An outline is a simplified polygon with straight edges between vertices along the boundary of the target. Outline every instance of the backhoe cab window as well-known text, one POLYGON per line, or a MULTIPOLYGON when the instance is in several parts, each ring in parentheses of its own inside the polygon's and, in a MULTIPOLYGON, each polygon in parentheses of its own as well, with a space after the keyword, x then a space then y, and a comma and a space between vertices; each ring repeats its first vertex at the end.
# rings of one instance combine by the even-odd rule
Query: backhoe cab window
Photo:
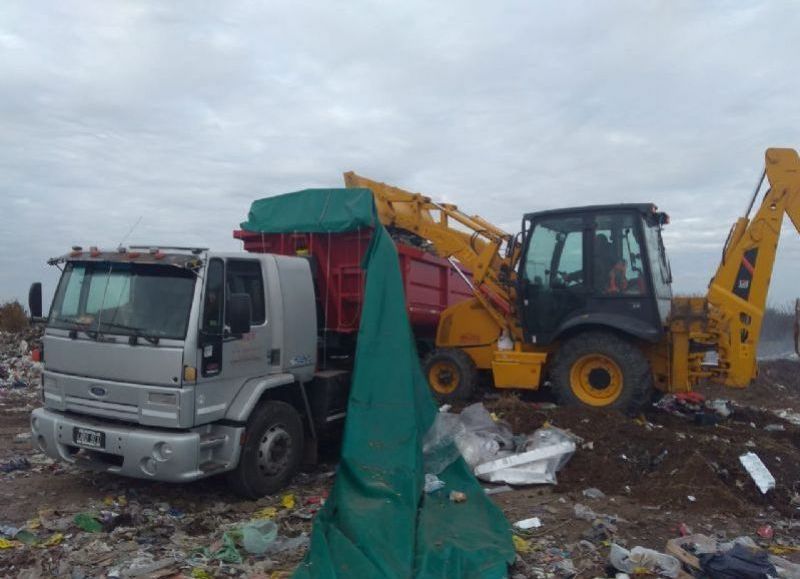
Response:
POLYGON ((592 258, 593 284, 595 292, 604 295, 643 295, 646 290, 646 277, 644 271, 637 215, 628 213, 624 214, 600 215, 595 218, 592 246, 593 254, 592 258))
POLYGON ((549 218, 536 222, 528 250, 525 266, 525 277, 532 285, 553 288, 566 288, 582 286, 585 280, 583 268, 583 219, 575 217, 567 218, 549 218))

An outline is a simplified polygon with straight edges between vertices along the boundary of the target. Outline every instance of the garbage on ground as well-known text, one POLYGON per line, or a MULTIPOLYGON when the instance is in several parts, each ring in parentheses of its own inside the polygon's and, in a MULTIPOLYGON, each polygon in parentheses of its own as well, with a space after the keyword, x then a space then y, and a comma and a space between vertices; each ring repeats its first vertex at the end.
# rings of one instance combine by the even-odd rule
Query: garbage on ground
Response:
POLYGON ((538 528, 542 526, 541 520, 537 517, 531 517, 533 518, 524 519, 516 522, 512 525, 515 527, 522 530, 526 530, 534 528, 538 528))
POLYGON ((673 555, 696 574, 703 572, 714 578, 732 579, 737 578, 764 578, 768 576, 795 579, 800 576, 800 564, 793 563, 779 556, 759 548, 751 538, 746 536, 736 538, 731 541, 720 543, 715 539, 702 534, 697 534, 671 540, 667 544, 666 549, 669 554, 673 555))
POLYGON ((95 533, 103 532, 103 526, 93 515, 86 513, 80 513, 74 517, 74 524, 86 532, 95 533))
POLYGON ((242 528, 242 545, 248 553, 261 555, 266 551, 270 544, 274 542, 277 537, 278 531, 277 525, 270 519, 261 519, 249 523, 242 528))
POLYGON ((493 495, 500 494, 513 491, 514 489, 507 485, 501 485, 496 487, 488 488, 484 488, 485 493, 490 496, 493 495))
POLYGON ((769 424, 764 427, 765 432, 766 431, 771 432, 779 432, 784 431, 786 430, 784 425, 782 424, 769 424))
POLYGON ((777 416, 796 426, 800 426, 800 412, 794 412, 788 409, 778 410, 773 413, 777 416))
POLYGON ((751 477, 763 495, 775 487, 776 482, 774 477, 756 454, 752 452, 748 452, 738 457, 741 463, 751 477))
POLYGON ((517 535, 512 535, 512 540, 514 544, 515 552, 525 554, 531 552, 531 546, 529 542, 525 539, 517 535))
POLYGON ((606 497, 605 493, 596 488, 588 488, 582 491, 583 496, 590 499, 601 499, 606 497))
POLYGON ((697 392, 681 392, 683 393, 667 394, 661 397, 653 406, 672 415, 685 418, 692 418, 696 424, 706 426, 715 424, 730 417, 734 410, 730 400, 718 399, 707 401, 703 395, 697 392))
POLYGON ((30 468, 30 463, 26 457, 20 457, 14 457, 6 461, 0 463, 0 472, 8 473, 13 471, 20 470, 26 470, 30 468))
POLYGON ((281 500, 281 504, 284 508, 289 509, 293 509, 295 506, 295 498, 293 494, 285 494, 281 500))
POLYGON ((680 561, 675 557, 642 547, 635 547, 629 551, 613 542, 609 554, 609 561, 614 568, 625 573, 638 573, 643 569, 652 573, 672 578, 678 577, 681 567, 680 561))
POLYGON ((513 436, 510 427, 501 421, 494 419, 480 402, 466 408, 458 415, 439 411, 423 442, 426 473, 439 474, 461 455, 477 476, 489 482, 502 482, 510 484, 555 484, 557 471, 566 463, 575 451, 578 439, 564 430, 549 426, 541 428, 529 436, 513 436))
POLYGON ((426 473, 424 483, 424 493, 431 493, 444 488, 445 484, 444 481, 440 480, 435 474, 426 473))
POLYGON ((699 559, 702 570, 713 578, 750 579, 757 579, 777 576, 777 571, 774 566, 769 560, 768 552, 755 548, 748 547, 738 542, 730 550, 723 552, 700 554, 699 559))
POLYGON ((774 530, 772 526, 767 524, 768 525, 763 525, 758 528, 756 532, 758 536, 764 539, 770 540, 774 538, 774 530))

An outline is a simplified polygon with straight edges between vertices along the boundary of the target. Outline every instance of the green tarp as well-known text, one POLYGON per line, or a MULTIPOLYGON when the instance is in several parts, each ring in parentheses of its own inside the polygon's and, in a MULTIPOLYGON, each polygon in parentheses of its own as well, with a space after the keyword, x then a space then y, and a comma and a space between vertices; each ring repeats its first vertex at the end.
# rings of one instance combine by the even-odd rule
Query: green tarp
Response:
POLYGON ((340 462, 331 496, 314 521, 310 549, 294 578, 475 578, 488 579, 506 577, 508 565, 515 557, 510 528, 502 513, 488 498, 461 458, 439 475, 447 487, 430 495, 423 492, 424 479, 422 441, 437 411, 421 368, 407 315, 398 258, 393 241, 378 220, 371 192, 367 189, 312 189, 255 201, 242 229, 263 232, 342 232, 368 227, 375 229, 362 266, 366 271, 366 287, 357 342, 355 365, 340 462), (449 502, 450 489, 465 492, 468 498, 464 503, 449 502))

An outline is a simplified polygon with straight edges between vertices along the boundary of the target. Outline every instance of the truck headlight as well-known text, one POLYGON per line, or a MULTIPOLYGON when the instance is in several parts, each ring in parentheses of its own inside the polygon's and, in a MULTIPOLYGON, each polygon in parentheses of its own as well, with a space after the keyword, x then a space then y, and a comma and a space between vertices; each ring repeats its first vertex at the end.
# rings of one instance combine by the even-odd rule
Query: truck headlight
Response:
POLYGON ((152 392, 148 392, 148 402, 152 404, 159 404, 163 405, 176 406, 178 400, 177 393, 170 393, 152 392))

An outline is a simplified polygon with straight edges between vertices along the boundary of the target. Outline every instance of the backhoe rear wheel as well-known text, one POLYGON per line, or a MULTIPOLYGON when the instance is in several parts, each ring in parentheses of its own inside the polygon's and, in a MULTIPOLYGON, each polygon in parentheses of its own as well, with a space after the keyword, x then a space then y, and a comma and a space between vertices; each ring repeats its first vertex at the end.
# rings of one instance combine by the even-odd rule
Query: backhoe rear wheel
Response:
POLYGON ((633 414, 639 411, 651 398, 653 389, 653 378, 649 363, 639 348, 630 342, 610 332, 592 331, 577 335, 564 342, 556 353, 550 372, 550 378, 560 404, 610 408, 633 414))
POLYGON ((477 370, 473 361, 468 354, 461 350, 452 348, 435 349, 426 359, 424 365, 424 372, 434 395, 440 402, 451 402, 469 398, 477 384, 477 370))

